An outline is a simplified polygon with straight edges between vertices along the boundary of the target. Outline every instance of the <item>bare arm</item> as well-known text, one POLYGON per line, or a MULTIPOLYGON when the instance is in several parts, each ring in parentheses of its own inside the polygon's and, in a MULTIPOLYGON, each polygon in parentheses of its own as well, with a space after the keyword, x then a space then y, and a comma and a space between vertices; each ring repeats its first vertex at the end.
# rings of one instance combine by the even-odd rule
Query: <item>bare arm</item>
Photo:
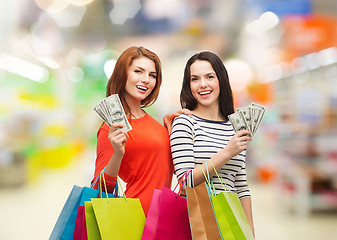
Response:
POLYGON ((126 132, 121 129, 124 126, 121 124, 112 124, 112 125, 108 134, 108 138, 114 150, 114 152, 111 157, 105 169, 105 173, 113 177, 117 177, 119 170, 121 162, 125 153, 125 145, 128 136, 126 132))
POLYGON ((249 224, 251 228, 254 237, 255 239, 255 233, 253 221, 252 210, 251 197, 247 197, 240 199, 243 209, 247 218, 249 224))

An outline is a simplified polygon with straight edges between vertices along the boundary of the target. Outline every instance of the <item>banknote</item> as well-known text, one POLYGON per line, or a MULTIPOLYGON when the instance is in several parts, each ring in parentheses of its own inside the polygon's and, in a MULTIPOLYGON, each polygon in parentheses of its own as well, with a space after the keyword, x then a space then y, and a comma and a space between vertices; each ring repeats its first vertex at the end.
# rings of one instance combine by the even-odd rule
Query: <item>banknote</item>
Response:
POLYGON ((121 123, 124 125, 123 130, 127 132, 131 130, 132 130, 132 128, 127 118, 118 94, 114 94, 105 98, 98 103, 94 108, 94 109, 97 113, 110 128, 112 124, 117 123, 121 123))
POLYGON ((243 130, 248 130, 248 127, 244 119, 244 117, 242 113, 240 112, 236 112, 228 116, 229 119, 233 127, 235 132, 237 132, 243 130))
POLYGON ((251 125, 252 127, 251 120, 251 114, 250 107, 244 107, 240 108, 237 108, 236 110, 237 112, 241 112, 244 118, 244 120, 248 128, 247 130, 251 131, 252 133, 251 125))
POLYGON ((250 107, 252 123, 252 135, 254 135, 259 127, 260 125, 265 112, 265 107, 259 104, 255 103, 251 103, 250 107))
POLYGON ((232 114, 228 116, 229 119, 233 127, 235 132, 242 130, 247 130, 251 132, 251 136, 253 137, 260 125, 266 109, 265 107, 259 104, 255 103, 251 103, 251 105, 247 107, 245 107, 237 108, 235 113, 232 114))

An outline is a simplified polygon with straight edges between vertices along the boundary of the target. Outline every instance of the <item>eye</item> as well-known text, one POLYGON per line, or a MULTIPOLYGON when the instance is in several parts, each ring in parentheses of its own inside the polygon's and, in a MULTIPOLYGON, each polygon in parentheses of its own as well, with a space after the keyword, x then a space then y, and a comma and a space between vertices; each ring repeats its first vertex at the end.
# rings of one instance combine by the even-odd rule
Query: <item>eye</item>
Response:
POLYGON ((133 72, 137 73, 141 73, 141 71, 140 70, 136 70, 133 72))
POLYGON ((150 78, 151 77, 156 79, 156 74, 150 74, 150 78))
POLYGON ((215 76, 213 75, 209 75, 208 78, 215 78, 215 76))
POLYGON ((190 81, 197 81, 199 79, 195 77, 194 77, 190 79, 192 80, 190 81))

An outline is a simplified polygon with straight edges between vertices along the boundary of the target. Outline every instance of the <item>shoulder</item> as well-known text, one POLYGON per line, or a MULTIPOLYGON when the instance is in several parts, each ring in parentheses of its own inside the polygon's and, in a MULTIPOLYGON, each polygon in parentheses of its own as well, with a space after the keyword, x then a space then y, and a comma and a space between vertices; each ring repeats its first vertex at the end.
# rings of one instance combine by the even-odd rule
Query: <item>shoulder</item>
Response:
POLYGON ((144 124, 145 122, 148 126, 149 125, 156 127, 161 127, 166 128, 153 117, 147 113, 146 114, 144 118, 144 124))
POLYGON ((150 129, 160 131, 164 131, 167 135, 167 131, 166 127, 165 127, 153 117, 147 113, 146 114, 140 123, 140 127, 145 127, 145 126, 150 129))
POLYGON ((193 116, 194 115, 187 115, 183 113, 181 114, 177 117, 174 119, 173 124, 174 125, 180 124, 184 124, 189 126, 193 126, 195 122, 195 120, 193 116))
POLYGON ((179 116, 174 119, 172 126, 172 133, 170 133, 174 135, 178 132, 184 132, 193 133, 194 131, 196 122, 193 116, 193 115, 180 114, 179 116))

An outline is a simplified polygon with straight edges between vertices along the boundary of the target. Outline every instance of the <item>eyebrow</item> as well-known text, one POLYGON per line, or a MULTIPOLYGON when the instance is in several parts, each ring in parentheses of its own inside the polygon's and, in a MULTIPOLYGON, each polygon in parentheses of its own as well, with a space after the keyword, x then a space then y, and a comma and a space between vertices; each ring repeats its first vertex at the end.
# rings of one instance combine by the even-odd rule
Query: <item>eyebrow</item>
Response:
MULTIPOLYGON (((216 75, 216 73, 214 72, 210 72, 205 74, 206 76, 210 75, 214 75, 212 74, 216 75)), ((199 75, 191 75, 191 77, 197 77, 201 75, 199 75)))
MULTIPOLYGON (((135 67, 137 67, 143 71, 145 71, 145 69, 141 67, 136 65, 135 67)), ((157 74, 157 72, 155 71, 149 73, 153 73, 157 74)))

